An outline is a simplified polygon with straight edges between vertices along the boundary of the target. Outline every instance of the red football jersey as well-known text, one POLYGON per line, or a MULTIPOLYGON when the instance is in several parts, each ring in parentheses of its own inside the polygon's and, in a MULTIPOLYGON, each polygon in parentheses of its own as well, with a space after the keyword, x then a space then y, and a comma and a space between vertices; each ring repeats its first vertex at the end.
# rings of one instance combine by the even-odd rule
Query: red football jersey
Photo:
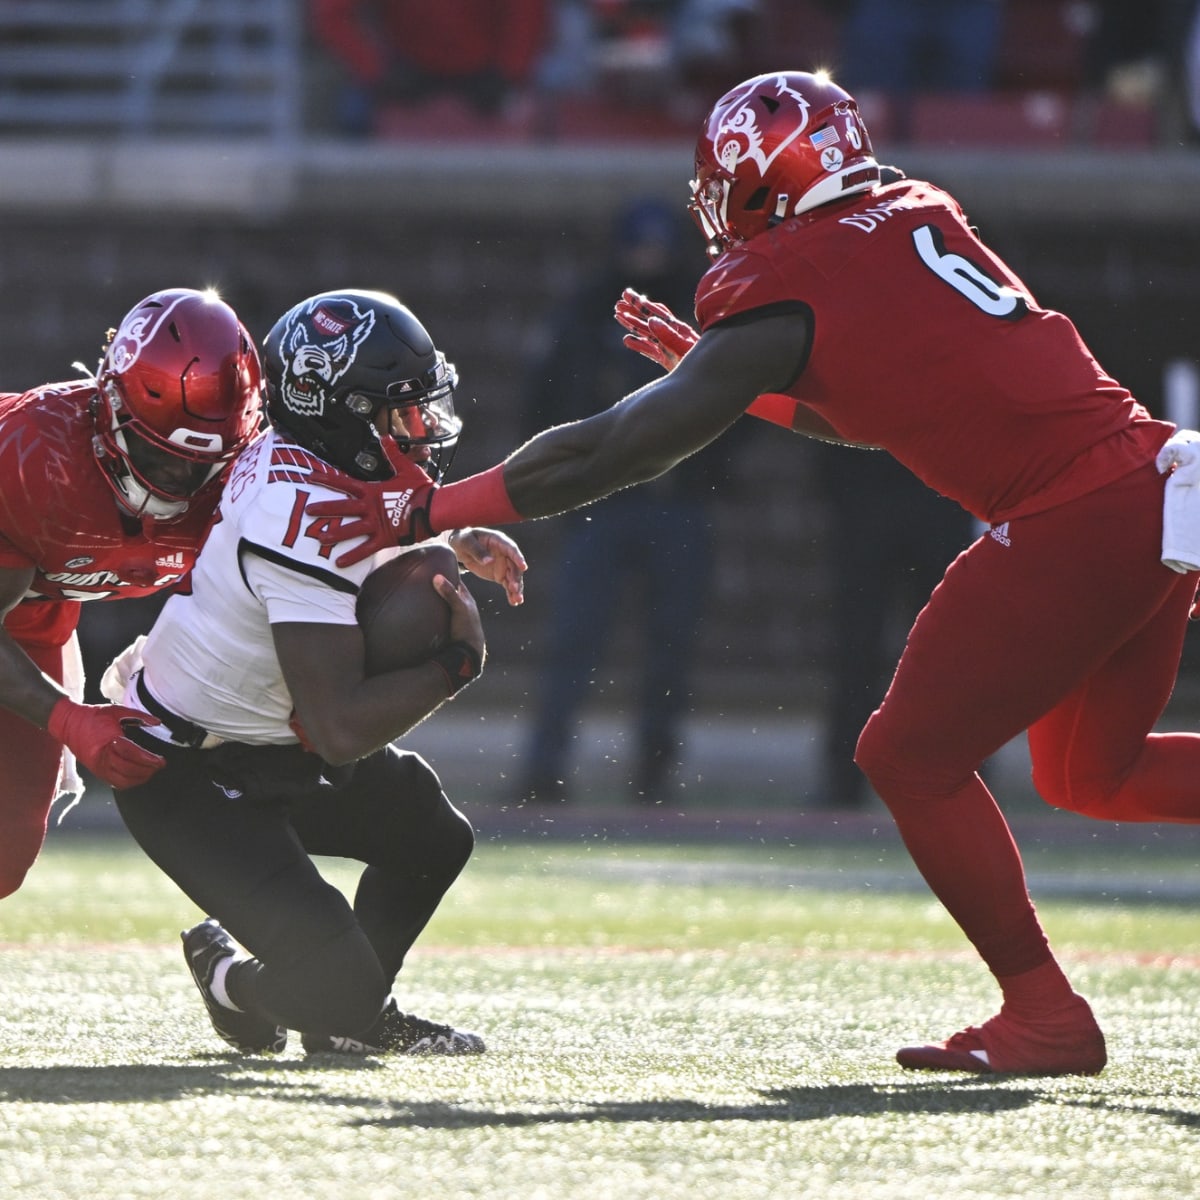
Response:
POLYGON ((1156 420, 1100 367, 1067 317, 1039 307, 1025 284, 977 238, 954 199, 931 184, 908 180, 791 219, 721 256, 700 282, 695 309, 702 330, 752 310, 800 305, 811 311, 813 336, 805 367, 785 394, 815 410, 846 440, 882 446, 927 484, 986 522, 996 523, 1050 508, 1121 477, 1152 458, 1174 427, 1156 420))
POLYGON ((135 521, 124 515, 92 452, 93 425, 88 406, 96 390, 91 380, 46 385, 23 394, 0 393, 0 567, 36 567, 30 593, 5 619, 5 629, 22 644, 57 645, 66 641, 77 624, 79 601, 146 596, 179 582, 192 567, 219 493, 214 488, 212 501, 194 506, 181 520, 168 524, 135 521))

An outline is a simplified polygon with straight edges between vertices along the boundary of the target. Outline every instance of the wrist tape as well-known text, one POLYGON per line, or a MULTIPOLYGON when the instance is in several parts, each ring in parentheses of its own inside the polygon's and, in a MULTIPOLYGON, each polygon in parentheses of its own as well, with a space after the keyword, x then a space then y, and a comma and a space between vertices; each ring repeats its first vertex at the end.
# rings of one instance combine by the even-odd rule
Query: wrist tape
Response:
POLYGON ((452 696, 479 676, 482 671, 482 658, 472 645, 461 641, 455 641, 450 643, 431 657, 430 661, 442 671, 446 679, 448 690, 448 695, 452 696))

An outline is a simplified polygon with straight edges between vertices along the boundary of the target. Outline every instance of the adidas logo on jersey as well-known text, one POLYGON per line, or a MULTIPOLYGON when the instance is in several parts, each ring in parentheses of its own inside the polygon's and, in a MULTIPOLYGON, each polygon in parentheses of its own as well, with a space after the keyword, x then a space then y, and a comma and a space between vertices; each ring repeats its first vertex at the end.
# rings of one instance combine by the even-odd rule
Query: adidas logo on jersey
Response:
POLYGON ((156 567, 160 569, 180 571, 185 568, 184 556, 182 552, 176 552, 171 554, 160 556, 156 558, 155 563, 156 567))
POLYGON ((1011 546, 1011 538, 1009 535, 1009 522, 1004 522, 992 528, 989 532, 989 536, 996 541, 1005 546, 1011 546))
POLYGON ((398 493, 387 492, 383 494, 383 506, 388 519, 393 528, 398 528, 405 519, 414 490, 410 488, 398 493))

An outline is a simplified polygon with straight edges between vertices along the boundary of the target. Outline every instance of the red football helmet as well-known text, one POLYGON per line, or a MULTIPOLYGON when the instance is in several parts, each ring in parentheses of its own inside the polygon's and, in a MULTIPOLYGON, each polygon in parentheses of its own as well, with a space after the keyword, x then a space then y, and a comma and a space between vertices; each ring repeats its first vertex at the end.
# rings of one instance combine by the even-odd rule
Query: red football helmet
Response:
POLYGON ((96 457, 123 506, 134 516, 166 521, 182 518, 191 502, 249 442, 261 425, 261 365, 254 343, 232 309, 211 291, 175 289, 153 293, 131 309, 109 341, 97 375, 98 394, 94 404, 96 457))
POLYGON ((854 98, 821 73, 788 72, 761 75, 740 84, 717 101, 707 118, 696 148, 696 177, 692 182, 691 212, 716 254, 756 236, 778 222, 822 204, 874 187, 880 180, 880 170, 854 98))

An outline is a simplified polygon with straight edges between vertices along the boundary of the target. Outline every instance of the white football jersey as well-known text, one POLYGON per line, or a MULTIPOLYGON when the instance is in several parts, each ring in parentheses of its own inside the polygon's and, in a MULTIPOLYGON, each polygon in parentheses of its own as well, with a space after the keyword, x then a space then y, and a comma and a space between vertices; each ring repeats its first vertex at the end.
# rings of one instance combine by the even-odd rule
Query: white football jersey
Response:
MULTIPOLYGON (((354 624, 357 592, 366 575, 401 549, 386 550, 345 569, 333 560, 356 542, 324 548, 313 534, 321 520, 306 515, 306 504, 345 495, 320 483, 317 477, 337 472, 278 431, 268 430, 239 456, 224 487, 219 514, 191 574, 190 591, 170 597, 142 647, 144 681, 151 695, 167 710, 224 739, 253 744, 294 744, 298 739, 288 724, 294 707, 276 656, 270 625, 283 622, 354 624)), ((125 703, 142 709, 133 685, 126 689, 125 703)), ((147 731, 166 737, 161 725, 147 731)))

